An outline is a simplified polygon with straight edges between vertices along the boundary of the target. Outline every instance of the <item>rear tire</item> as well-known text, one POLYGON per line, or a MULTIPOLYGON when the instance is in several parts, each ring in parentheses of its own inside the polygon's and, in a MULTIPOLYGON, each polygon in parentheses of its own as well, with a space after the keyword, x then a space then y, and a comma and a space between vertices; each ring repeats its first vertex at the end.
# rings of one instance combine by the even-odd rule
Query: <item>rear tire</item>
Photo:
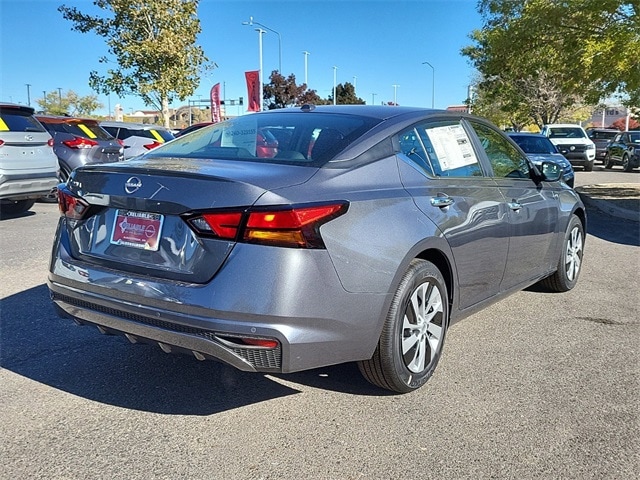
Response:
POLYGON ((576 215, 572 215, 564 237, 562 250, 556 272, 552 275, 541 281, 541 284, 550 289, 557 292, 565 292, 574 288, 577 282, 581 268, 584 250, 584 245, 585 235, 582 223, 576 215))
POLYGON ((22 200, 17 200, 13 201, 9 200, 2 200, 0 203, 0 214, 5 215, 15 215, 23 213, 27 211, 34 205, 35 201, 34 199, 26 199, 22 200))
POLYGON ((625 172, 630 172, 633 170, 633 166, 630 159, 628 154, 624 154, 622 161, 622 165, 625 172))
POLYGON ((399 393, 406 393, 417 389, 426 383, 433 373, 441 356, 449 317, 449 310, 447 288, 443 276, 435 265, 425 260, 414 259, 405 273, 392 301, 377 347, 371 359, 358 362, 359 370, 369 382, 379 387, 399 393))

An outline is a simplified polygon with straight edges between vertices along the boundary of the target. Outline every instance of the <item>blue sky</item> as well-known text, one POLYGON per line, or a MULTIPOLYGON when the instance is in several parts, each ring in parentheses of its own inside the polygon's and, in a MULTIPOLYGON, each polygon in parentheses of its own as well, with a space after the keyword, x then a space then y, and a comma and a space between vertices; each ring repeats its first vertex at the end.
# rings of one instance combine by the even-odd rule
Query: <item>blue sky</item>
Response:
MULTIPOLYGON (((226 99, 247 98, 244 71, 259 69, 259 35, 252 26, 243 25, 250 17, 280 34, 284 76, 294 73, 298 84, 303 83, 305 74, 303 51, 308 51, 308 84, 324 99, 332 92, 335 65, 337 83, 355 83, 357 95, 369 104, 397 100, 399 105, 429 107, 432 103, 432 77, 435 76, 434 107, 440 108, 463 103, 475 71, 460 53, 460 48, 471 43, 468 36, 472 30, 481 28, 481 19, 476 9, 477 0, 415 0, 411 1, 331 0, 287 0, 281 1, 201 0, 198 12, 202 28, 198 41, 208 58, 219 66, 204 78, 191 99, 206 99, 211 86, 220 81, 226 99), (422 62, 430 62, 434 71, 422 62)), ((71 23, 63 19, 57 8, 61 3, 94 13, 95 8, 90 0, 0 0, 0 100, 26 104, 28 83, 33 107, 45 91, 72 90, 81 95, 95 94, 88 85, 89 71, 105 72, 97 59, 108 53, 104 40, 93 33, 84 34, 70 30, 71 23)), ((278 36, 268 31, 263 37, 263 66, 266 79, 272 70, 278 69, 278 36)), ((125 112, 147 108, 138 97, 119 98, 112 94, 110 98, 104 95, 98 97, 105 107, 96 113, 107 115, 108 105, 121 104, 125 112)), ((243 114, 241 107, 229 107, 229 114, 243 114)), ((175 101, 173 107, 187 103, 175 101)))

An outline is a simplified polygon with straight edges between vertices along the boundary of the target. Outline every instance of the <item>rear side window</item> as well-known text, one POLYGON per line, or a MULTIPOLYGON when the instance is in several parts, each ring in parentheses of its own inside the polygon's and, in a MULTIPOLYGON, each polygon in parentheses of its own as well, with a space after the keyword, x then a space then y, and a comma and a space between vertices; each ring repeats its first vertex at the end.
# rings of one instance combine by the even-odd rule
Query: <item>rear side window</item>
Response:
POLYGON ((0 131, 23 132, 44 132, 46 131, 40 123, 33 117, 31 113, 25 110, 17 109, 10 109, 0 108, 0 131))
POLYGON ((118 128, 119 130, 112 127, 107 127, 117 131, 117 138, 124 140, 132 136, 148 138, 161 143, 174 139, 174 136, 169 131, 162 129, 157 129, 153 128, 149 129, 125 127, 118 128))
POLYGON ((450 121, 418 125, 399 134, 398 141, 401 153, 428 175, 438 177, 473 177, 482 176, 482 171, 471 142, 463 126, 457 121, 450 121))

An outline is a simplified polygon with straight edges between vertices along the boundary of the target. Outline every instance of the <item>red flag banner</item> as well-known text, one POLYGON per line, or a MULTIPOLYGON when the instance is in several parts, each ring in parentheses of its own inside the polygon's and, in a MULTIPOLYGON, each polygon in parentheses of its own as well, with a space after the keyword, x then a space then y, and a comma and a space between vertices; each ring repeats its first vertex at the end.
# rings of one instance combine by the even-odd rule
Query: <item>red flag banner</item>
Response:
POLYGON ((221 121, 220 84, 219 82, 212 87, 210 92, 211 108, 211 116, 212 122, 217 123, 221 121))
POLYGON ((260 98, 260 87, 259 71, 246 71, 245 74, 247 86, 248 96, 248 111, 255 111, 253 112, 261 111, 260 98))

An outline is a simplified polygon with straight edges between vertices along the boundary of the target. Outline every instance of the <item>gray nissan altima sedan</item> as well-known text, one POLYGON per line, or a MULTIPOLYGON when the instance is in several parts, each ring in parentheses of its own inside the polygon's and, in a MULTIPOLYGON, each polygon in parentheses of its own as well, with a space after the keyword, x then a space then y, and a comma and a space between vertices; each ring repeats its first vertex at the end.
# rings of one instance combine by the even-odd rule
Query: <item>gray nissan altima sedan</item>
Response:
POLYGON ((486 120, 460 113, 401 107, 309 105, 242 116, 185 135, 133 160, 78 168, 59 189, 60 217, 47 281, 58 312, 78 323, 97 326, 100 332, 122 334, 131 342, 153 343, 166 352, 186 352, 200 360, 215 359, 244 371, 287 373, 356 360, 364 377, 377 386, 397 392, 409 392, 422 386, 430 378, 441 356, 449 325, 516 291, 541 281, 550 291, 568 291, 576 285, 582 262, 586 225, 585 209, 576 193, 559 180, 563 172, 552 162, 534 166, 516 144, 486 120))

